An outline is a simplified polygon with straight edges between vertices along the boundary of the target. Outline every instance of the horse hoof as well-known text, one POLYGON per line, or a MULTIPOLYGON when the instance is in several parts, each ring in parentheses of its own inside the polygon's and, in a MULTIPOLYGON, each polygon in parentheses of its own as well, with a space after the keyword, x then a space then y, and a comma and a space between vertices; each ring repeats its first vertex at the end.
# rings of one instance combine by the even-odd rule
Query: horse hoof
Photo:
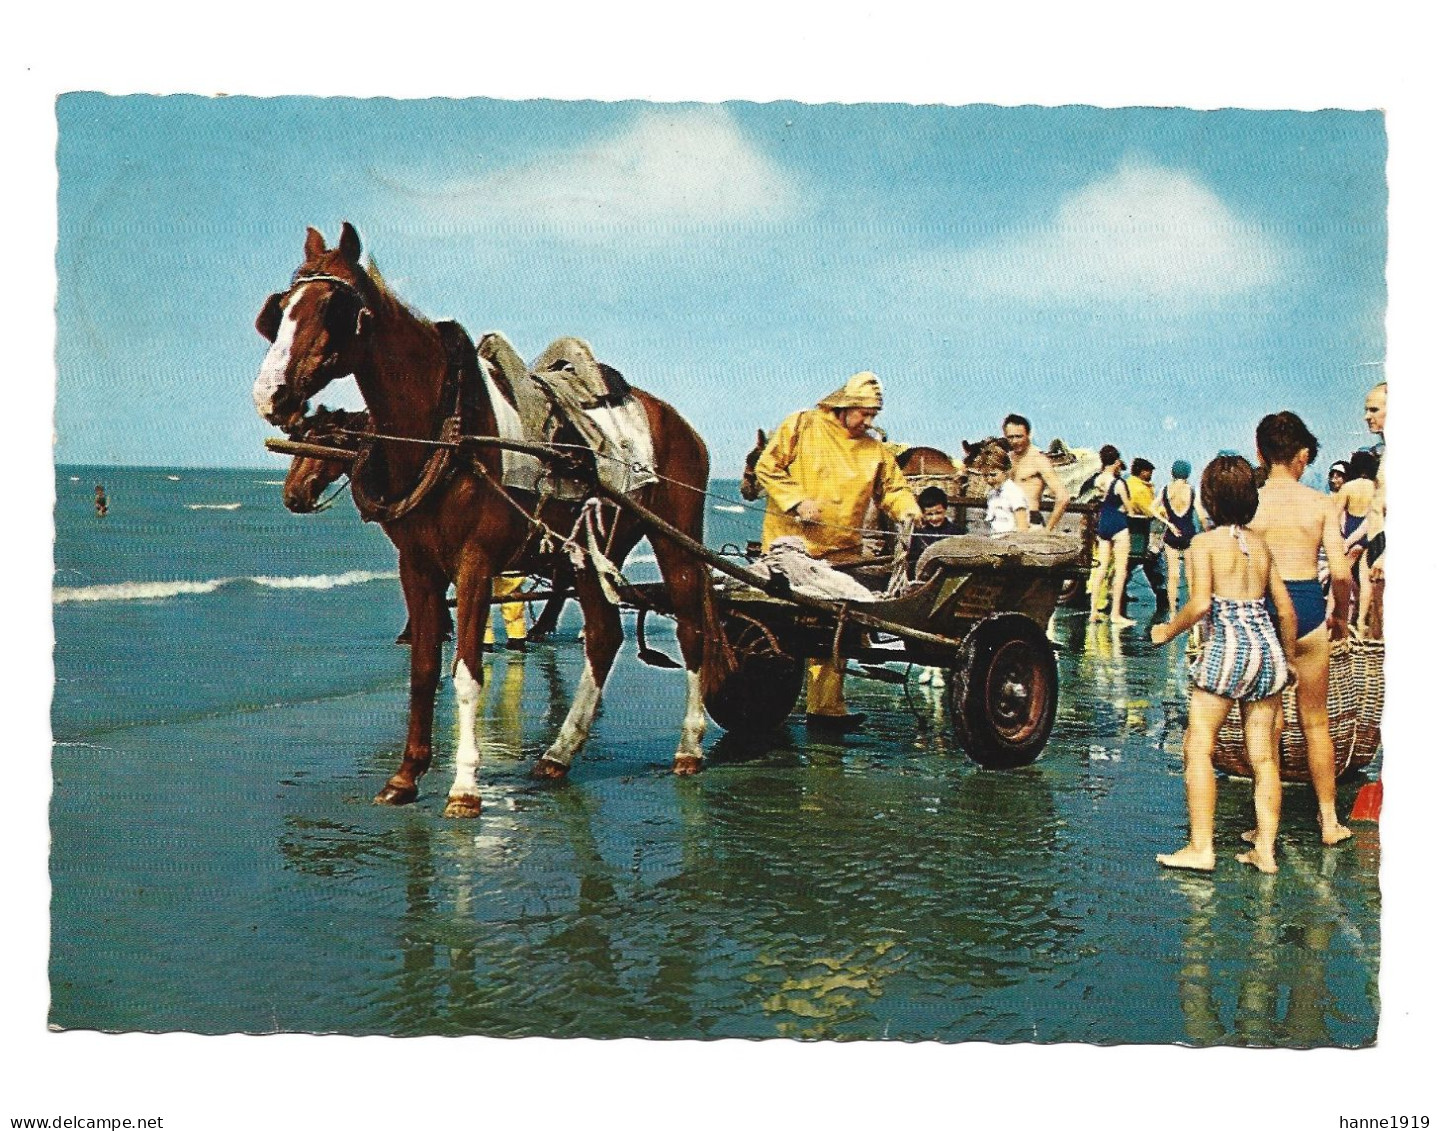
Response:
POLYGON ((481 800, 477 795, 465 795, 453 796, 449 798, 443 814, 444 818, 455 818, 470 819, 477 818, 481 812, 481 800))
POLYGON ((542 756, 535 763, 530 772, 531 777, 538 780, 560 780, 567 776, 569 768, 564 764, 542 756))
POLYGON ((398 785, 392 781, 386 783, 385 787, 373 799, 373 804, 397 806, 414 802, 418 795, 417 786, 413 785, 406 786, 398 785))
POLYGON ((680 776, 689 776, 699 773, 703 767, 703 757, 692 755, 677 755, 674 760, 673 773, 680 776))

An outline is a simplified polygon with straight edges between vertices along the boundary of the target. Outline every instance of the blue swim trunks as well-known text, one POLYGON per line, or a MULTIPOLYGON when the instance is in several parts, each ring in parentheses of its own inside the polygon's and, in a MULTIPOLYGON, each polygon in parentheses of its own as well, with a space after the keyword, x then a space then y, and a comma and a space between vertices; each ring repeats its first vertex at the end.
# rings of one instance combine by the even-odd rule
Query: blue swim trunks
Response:
MULTIPOLYGON (((1316 578, 1306 580, 1288 581, 1284 583, 1294 607, 1298 623, 1297 634, 1300 640, 1325 623, 1327 619, 1326 597, 1320 582, 1316 578)), ((1265 597, 1266 609, 1277 626, 1277 612, 1272 600, 1265 597)))

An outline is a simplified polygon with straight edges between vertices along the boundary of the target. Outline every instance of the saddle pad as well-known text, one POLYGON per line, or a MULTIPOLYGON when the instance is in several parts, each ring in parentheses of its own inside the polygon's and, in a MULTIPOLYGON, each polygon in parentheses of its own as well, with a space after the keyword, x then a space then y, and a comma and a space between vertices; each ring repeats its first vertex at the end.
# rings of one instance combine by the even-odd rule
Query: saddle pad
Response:
MULTIPOLYGON (((510 343, 497 331, 482 336, 477 353, 495 415, 498 435, 503 439, 548 443, 554 430, 551 403, 541 387, 532 380, 523 361, 510 343)), ((536 493, 549 472, 547 465, 536 457, 509 450, 502 450, 502 482, 507 487, 536 493)))
POLYGON ((579 338, 561 338, 552 343, 530 367, 530 377, 544 387, 563 419, 574 426, 586 442, 598 453, 597 466, 600 481, 612 489, 628 493, 658 480, 653 470, 654 448, 647 414, 618 372, 596 361, 589 345, 579 338))
MULTIPOLYGON (((607 487, 627 493, 656 481, 653 471, 654 451, 647 413, 617 372, 595 360, 588 344, 577 338, 559 338, 530 366, 526 366, 511 344, 497 331, 483 336, 477 351, 491 397, 501 438, 543 443, 560 441, 564 424, 572 425, 571 441, 579 439, 600 454, 596 461, 599 478, 607 487)), ((521 453, 504 451, 502 479, 507 487, 551 495, 560 499, 581 499, 588 493, 583 481, 555 477, 548 463, 521 453)))

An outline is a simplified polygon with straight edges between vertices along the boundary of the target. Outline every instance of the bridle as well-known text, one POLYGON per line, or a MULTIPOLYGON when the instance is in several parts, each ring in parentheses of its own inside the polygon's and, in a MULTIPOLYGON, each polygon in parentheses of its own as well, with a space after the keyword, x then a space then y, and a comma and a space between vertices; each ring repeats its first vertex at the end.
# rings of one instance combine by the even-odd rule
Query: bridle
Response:
MULTIPOLYGON (((353 296, 360 306, 355 318, 367 315, 374 318, 374 311, 367 298, 353 282, 342 277, 327 273, 302 274, 298 270, 292 279, 289 289, 278 296, 278 307, 282 310, 287 306, 297 289, 310 282, 326 283, 353 296)), ((295 424, 295 428, 303 428, 306 423, 303 419, 295 424)))
POLYGON ((324 282, 331 283, 349 292, 359 300, 362 311, 373 314, 368 300, 355 284, 341 277, 326 273, 303 275, 297 273, 292 279, 291 286, 285 294, 287 299, 300 285, 311 282, 324 282))

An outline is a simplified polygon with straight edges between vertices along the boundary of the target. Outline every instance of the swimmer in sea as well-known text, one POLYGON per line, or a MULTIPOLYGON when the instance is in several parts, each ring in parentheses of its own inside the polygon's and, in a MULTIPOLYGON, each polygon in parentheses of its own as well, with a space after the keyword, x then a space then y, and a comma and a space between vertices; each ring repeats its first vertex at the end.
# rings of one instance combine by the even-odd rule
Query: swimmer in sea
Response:
POLYGON ((1188 601, 1172 621, 1151 628, 1151 641, 1162 646, 1207 619, 1209 634, 1190 670, 1192 686, 1184 747, 1184 779, 1190 827, 1189 843, 1176 852, 1155 857, 1167 868, 1212 871, 1215 865, 1213 836, 1216 790, 1212 756, 1218 733, 1236 701, 1240 704, 1246 750, 1252 769, 1256 832, 1252 848, 1235 858, 1268 874, 1278 871, 1274 853, 1282 798, 1277 748, 1272 737, 1296 644, 1296 617, 1276 563, 1264 540, 1250 525, 1260 504, 1254 469, 1239 455, 1220 455, 1204 469, 1200 497, 1216 528, 1194 537, 1190 548, 1191 590, 1188 601), (1278 614, 1273 621, 1265 605, 1267 595, 1278 614))
MULTIPOLYGON (((1345 635, 1353 586, 1344 569, 1332 570, 1333 611, 1326 620, 1326 599, 1317 575, 1320 546, 1332 564, 1347 559, 1333 499, 1299 482, 1318 453, 1318 441, 1295 413, 1285 411, 1263 417, 1256 431, 1257 454, 1269 472, 1252 526, 1265 538, 1290 597, 1298 620, 1298 642, 1294 661, 1297 709, 1306 744, 1308 765, 1318 804, 1321 839, 1325 845, 1336 845, 1353 834, 1339 822, 1336 811, 1335 760, 1327 708, 1330 642, 1345 635)), ((1273 738, 1277 751, 1283 720, 1277 718, 1273 738)))

